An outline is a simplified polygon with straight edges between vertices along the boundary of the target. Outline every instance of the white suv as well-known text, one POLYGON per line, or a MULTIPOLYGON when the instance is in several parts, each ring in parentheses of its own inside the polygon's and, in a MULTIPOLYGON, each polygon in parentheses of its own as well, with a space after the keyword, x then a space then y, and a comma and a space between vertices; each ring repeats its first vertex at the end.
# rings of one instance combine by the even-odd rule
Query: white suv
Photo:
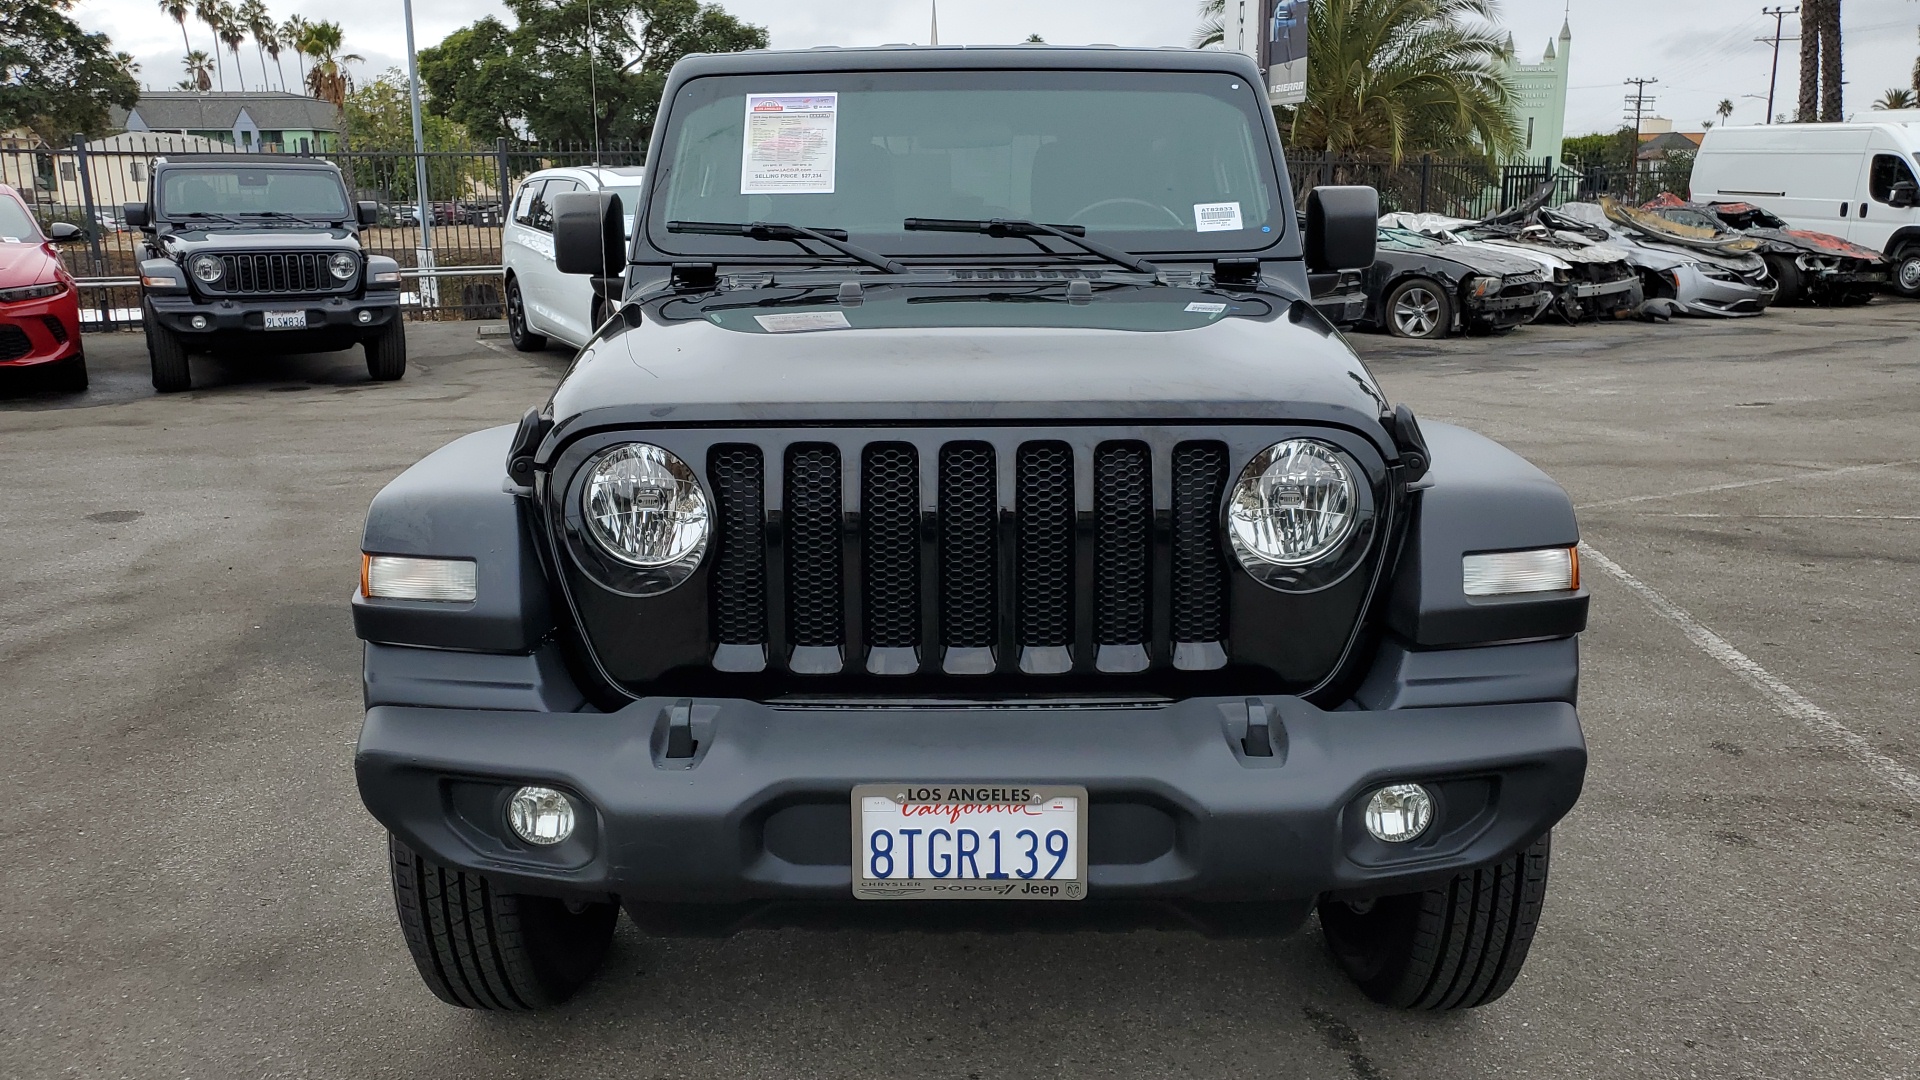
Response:
POLYGON ((512 344, 522 352, 544 349, 550 337, 576 348, 584 345, 605 317, 605 303, 594 295, 589 277, 559 274, 554 262, 552 201, 557 195, 580 191, 612 190, 620 199, 630 236, 644 173, 643 167, 585 167, 552 168, 531 174, 519 187, 504 225, 502 253, 507 321, 512 344))

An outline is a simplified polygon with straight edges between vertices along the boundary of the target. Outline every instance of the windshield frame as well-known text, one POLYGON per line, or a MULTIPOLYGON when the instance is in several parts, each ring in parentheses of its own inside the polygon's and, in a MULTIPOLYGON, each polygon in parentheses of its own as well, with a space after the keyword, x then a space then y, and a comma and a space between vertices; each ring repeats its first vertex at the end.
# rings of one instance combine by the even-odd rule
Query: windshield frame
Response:
POLYGON ((0 223, 0 237, 10 237, 23 244, 39 244, 47 241, 38 221, 23 201, 9 192, 0 192, 0 206, 8 207, 20 214, 21 218, 31 231, 15 234, 9 231, 5 223, 0 223))
MULTIPOLYGON (((1260 84, 1225 66, 1218 69, 1135 67, 904 67, 879 69, 722 71, 696 73, 671 85, 647 167, 644 202, 633 236, 632 256, 640 262, 696 259, 733 264, 812 265, 847 261, 837 251, 808 252, 797 245, 784 252, 746 241, 667 232, 668 195, 673 179, 675 146, 686 119, 703 106, 748 94, 870 90, 893 77, 928 90, 979 88, 984 74, 1003 78, 996 88, 1043 90, 1048 83, 1083 90, 1098 90, 1097 82, 1144 82, 1157 78, 1219 80, 1218 98, 1238 107, 1254 133, 1249 145, 1257 183, 1267 187, 1267 233, 1247 229, 1242 244, 1202 243, 1209 234, 1190 231, 1128 231, 1095 227, 1089 236, 1132 253, 1163 262, 1211 261, 1223 258, 1288 258, 1297 256, 1294 197, 1271 110, 1265 103, 1260 84)), ((856 231, 857 242, 896 258, 915 262, 1017 264, 1103 261, 1074 247, 1040 238, 1045 246, 1020 238, 947 233, 909 233, 903 227, 899 234, 856 231), (899 236, 915 237, 919 242, 900 245, 899 236)), ((838 229, 842 223, 794 219, 795 225, 838 229)), ((1192 81, 1169 92, 1191 92, 1192 81)))
POLYGON ((267 222, 292 219, 313 222, 342 222, 354 220, 357 210, 340 174, 332 170, 297 164, 274 162, 257 164, 181 162, 169 165, 157 178, 163 181, 152 184, 151 193, 155 219, 173 222, 192 222, 198 220, 215 220, 220 217, 238 219, 243 218, 267 222), (343 208, 339 213, 309 214, 275 210, 259 211, 222 209, 211 211, 215 218, 197 218, 181 216, 183 212, 167 210, 164 196, 168 184, 175 175, 190 173, 209 173, 276 172, 330 176, 340 194, 343 208))

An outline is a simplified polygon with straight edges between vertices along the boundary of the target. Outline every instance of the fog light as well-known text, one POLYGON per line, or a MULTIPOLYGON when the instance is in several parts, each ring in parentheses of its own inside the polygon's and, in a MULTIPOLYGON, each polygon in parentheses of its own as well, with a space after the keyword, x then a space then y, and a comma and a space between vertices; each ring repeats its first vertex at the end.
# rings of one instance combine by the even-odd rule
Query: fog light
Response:
POLYGON ((372 320, 372 312, 367 310, 360 310, 357 315, 358 322, 362 324, 369 324, 372 320))
POLYGON ((509 802, 507 813, 508 824, 516 836, 528 843, 545 846, 559 843, 570 837, 575 825, 575 816, 571 801, 562 792, 542 786, 526 786, 515 791, 509 802))
POLYGON ((1431 822, 1433 807, 1432 798, 1423 786, 1416 784, 1395 784, 1377 790, 1368 799, 1364 814, 1366 827, 1373 837, 1389 843, 1407 842, 1421 835, 1431 822))
POLYGON ((194 315, 191 320, 192 327, 197 330, 204 330, 208 325, 208 320, 206 316, 202 315, 194 315))

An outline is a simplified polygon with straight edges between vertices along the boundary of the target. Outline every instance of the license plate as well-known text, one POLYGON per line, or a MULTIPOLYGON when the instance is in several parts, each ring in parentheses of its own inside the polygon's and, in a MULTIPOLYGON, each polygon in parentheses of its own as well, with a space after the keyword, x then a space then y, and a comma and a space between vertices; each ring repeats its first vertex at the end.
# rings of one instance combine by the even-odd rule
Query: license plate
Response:
POLYGON ((264 313, 264 328, 269 330, 282 329, 298 329, 307 327, 307 311, 278 312, 270 311, 264 313))
POLYGON ((853 892, 856 899, 971 899, 1078 900, 1086 898, 1086 791, 1083 787, 1006 784, 863 784, 853 789, 853 892))

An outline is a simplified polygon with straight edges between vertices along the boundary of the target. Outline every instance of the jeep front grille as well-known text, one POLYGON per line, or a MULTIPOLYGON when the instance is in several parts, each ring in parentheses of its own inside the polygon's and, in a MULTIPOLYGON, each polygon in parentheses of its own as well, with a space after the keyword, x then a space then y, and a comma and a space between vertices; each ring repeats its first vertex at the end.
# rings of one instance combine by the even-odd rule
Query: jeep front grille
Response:
POLYGON ((716 502, 716 529, 708 579, 712 634, 736 671, 739 646, 765 649, 764 665, 805 674, 852 673, 977 675, 1006 670, 1044 676, 1072 671, 1135 672, 1157 665, 1206 670, 1227 663, 1228 563, 1221 545, 1219 518, 1230 459, 1224 442, 1197 439, 1172 444, 1156 485, 1155 449, 1141 440, 1104 441, 1078 452, 1067 441, 1001 441, 715 444, 707 455, 707 477, 716 502), (769 513, 768 487, 776 488, 781 506, 769 513), (780 475, 769 485, 768 466, 777 463, 780 475))
POLYGON ((353 281, 341 282, 332 276, 327 264, 331 253, 290 253, 286 254, 229 254, 220 256, 224 272, 221 280, 208 288, 210 292, 234 295, 266 295, 338 292, 351 287, 353 281))

